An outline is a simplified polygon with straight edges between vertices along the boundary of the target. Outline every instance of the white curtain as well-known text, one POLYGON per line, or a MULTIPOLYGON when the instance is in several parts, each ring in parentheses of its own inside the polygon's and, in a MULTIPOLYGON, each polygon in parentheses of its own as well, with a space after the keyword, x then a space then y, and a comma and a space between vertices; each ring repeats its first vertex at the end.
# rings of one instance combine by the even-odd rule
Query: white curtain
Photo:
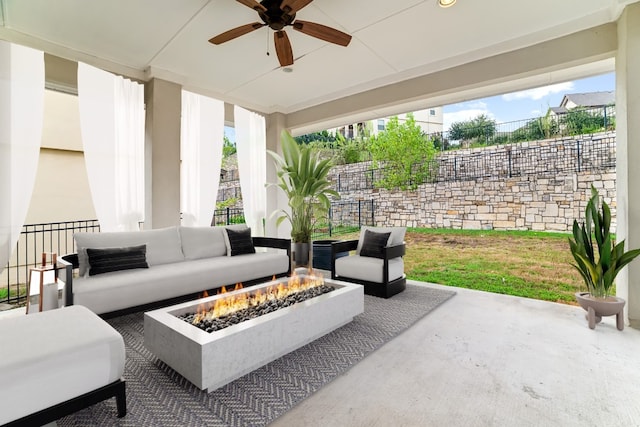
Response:
POLYGON ((235 106, 234 113, 237 154, 244 213, 246 224, 252 228, 252 234, 256 236, 264 235, 263 223, 266 219, 266 132, 265 117, 239 107, 235 106))
POLYGON ((78 91, 81 131, 83 143, 86 168, 94 206, 102 231, 125 231, 138 230, 140 222, 144 221, 144 123, 145 119, 144 104, 144 86, 83 63, 78 63, 78 91))
POLYGON ((38 164, 43 122, 45 80, 44 75, 44 56, 42 52, 0 40, 0 199, 0 272, 5 267, 21 232, 31 199, 38 164))
POLYGON ((220 178, 224 130, 224 102, 183 90, 182 95, 181 142, 181 200, 182 224, 188 226, 207 226, 211 224, 220 178))

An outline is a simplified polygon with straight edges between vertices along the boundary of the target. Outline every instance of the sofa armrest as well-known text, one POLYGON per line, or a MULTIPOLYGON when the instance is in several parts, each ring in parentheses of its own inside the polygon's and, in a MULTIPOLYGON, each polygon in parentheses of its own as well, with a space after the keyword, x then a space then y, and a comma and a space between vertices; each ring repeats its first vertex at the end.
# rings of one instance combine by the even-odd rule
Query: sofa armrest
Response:
POLYGON ((395 258, 404 256, 406 253, 406 243, 401 243, 403 244, 388 247, 384 248, 385 256, 386 259, 393 259, 395 258))
POLYGON ((338 253, 351 251, 357 249, 358 241, 356 238, 356 240, 352 240, 333 242, 331 245, 332 250, 331 251, 331 278, 335 280, 336 278, 335 270, 335 266, 336 258, 338 253))
POLYGON ((69 254, 57 258, 58 274, 60 278, 65 284, 65 299, 64 297, 65 306, 73 305, 73 270, 78 267, 74 261, 77 261, 77 254, 69 254))
POLYGON ((263 237, 255 236, 257 237, 252 237, 254 246, 259 247, 264 247, 289 250, 287 251, 291 252, 291 240, 289 239, 268 237, 263 237))
POLYGON ((280 249, 286 250, 289 261, 289 268, 288 273, 290 276, 292 272, 291 253, 291 240, 283 238, 265 237, 256 236, 252 237, 254 247, 262 247, 280 249))

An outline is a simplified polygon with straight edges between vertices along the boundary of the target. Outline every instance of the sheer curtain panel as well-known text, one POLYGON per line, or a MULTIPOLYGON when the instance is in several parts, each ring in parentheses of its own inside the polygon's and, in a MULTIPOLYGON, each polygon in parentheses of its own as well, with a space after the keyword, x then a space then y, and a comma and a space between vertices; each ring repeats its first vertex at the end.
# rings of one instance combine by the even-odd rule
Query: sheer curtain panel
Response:
POLYGON ((263 220, 266 220, 266 126, 264 117, 235 105, 234 113, 237 155, 245 221, 248 226, 252 228, 252 233, 255 237, 264 235, 263 220))
POLYGON ((224 102, 183 90, 182 95, 181 142, 181 200, 182 224, 186 226, 207 226, 211 224, 216 201, 221 169, 224 129, 224 102))
POLYGON ((81 129, 86 167, 94 206, 102 231, 125 231, 138 230, 140 222, 144 221, 144 86, 83 63, 78 63, 78 91, 81 129))
POLYGON ((44 56, 42 52, 0 40, 0 195, 2 202, 0 202, 0 271, 4 268, 8 261, 19 236, 26 217, 33 190, 38 163, 43 121, 45 80, 44 73, 44 56))

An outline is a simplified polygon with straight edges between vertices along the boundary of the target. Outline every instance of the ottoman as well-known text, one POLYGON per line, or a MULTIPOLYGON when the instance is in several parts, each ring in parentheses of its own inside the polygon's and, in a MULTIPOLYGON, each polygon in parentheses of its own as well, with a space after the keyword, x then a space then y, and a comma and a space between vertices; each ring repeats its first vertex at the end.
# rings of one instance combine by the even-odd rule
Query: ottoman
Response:
POLYGON ((122 378, 125 360, 125 350, 122 336, 101 318, 83 306, 71 306, 58 309, 0 320, 2 343, 0 347, 0 370, 2 377, 2 386, 0 390, 0 399, 3 409, 0 413, 0 425, 42 425, 111 397, 116 397, 118 417, 126 415, 125 383, 122 378))

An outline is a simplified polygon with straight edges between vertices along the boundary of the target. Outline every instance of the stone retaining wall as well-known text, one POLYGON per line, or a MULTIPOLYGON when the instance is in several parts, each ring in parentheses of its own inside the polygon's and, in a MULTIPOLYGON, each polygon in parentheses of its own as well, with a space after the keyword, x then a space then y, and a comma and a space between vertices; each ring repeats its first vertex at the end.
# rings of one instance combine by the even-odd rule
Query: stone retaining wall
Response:
POLYGON ((552 178, 543 178, 532 176, 501 180, 479 180, 459 182, 447 182, 421 185, 416 191, 392 191, 381 189, 360 191, 355 194, 343 195, 343 201, 356 196, 364 200, 373 199, 375 204, 375 224, 381 226, 398 226, 436 228, 515 230, 554 231, 570 231, 574 218, 582 218, 590 193, 590 186, 592 182, 610 205, 613 218, 612 227, 615 231, 615 171, 607 173, 584 173, 552 178))
MULTIPOLYGON (((584 145, 587 149, 582 164, 591 167, 592 171, 582 172, 555 171, 550 168, 514 177, 491 176, 461 181, 445 181, 420 185, 415 191, 368 189, 341 192, 342 201, 375 200, 375 224, 381 226, 398 226, 438 228, 515 230, 554 231, 571 231, 574 218, 581 219, 590 195, 590 185, 594 185, 610 206, 612 213, 612 230, 615 230, 616 197, 615 144, 615 133, 609 133, 576 137, 555 141, 528 142, 516 145, 515 149, 557 146, 561 152, 578 140, 585 142, 607 138, 612 141, 604 154, 593 155, 588 150, 589 144, 584 145)), ((338 166, 331 173, 336 183, 339 175, 342 188, 356 188, 364 186, 353 182, 344 182, 353 176, 361 182, 371 164, 367 163, 338 166)), ((456 156, 463 159, 489 152, 503 158, 503 153, 514 149, 514 145, 483 148, 445 153, 447 157, 456 156)), ((549 158, 540 159, 528 158, 529 165, 548 164, 549 158)), ((540 151, 548 155, 549 150, 540 151)))
MULTIPOLYGON (((398 226, 436 228, 557 231, 565 232, 571 230, 574 217, 581 220, 590 194, 590 185, 594 185, 609 204, 612 212, 612 230, 615 230, 616 201, 615 148, 615 132, 568 138, 454 151, 441 153, 441 164, 451 164, 454 157, 459 167, 472 164, 478 171, 478 163, 487 170, 480 171, 481 178, 462 180, 448 180, 420 185, 415 191, 390 190, 366 188, 372 183, 371 162, 336 166, 331 170, 330 179, 348 191, 341 191, 342 199, 339 203, 349 208, 336 208, 336 221, 358 222, 370 214, 370 209, 352 208, 360 201, 368 207, 373 199, 375 225, 383 226, 398 226), (485 154, 504 163, 505 159, 517 159, 511 165, 520 165, 521 174, 517 176, 504 176, 509 167, 500 167, 497 171, 495 162, 477 161, 485 154), (608 141, 600 146, 589 141, 608 141), (581 160, 578 167, 574 167, 578 156, 581 160)), ((239 181, 221 183, 220 192, 233 192, 239 181)), ((510 171, 515 172, 519 168, 513 167, 510 171)), ((466 173, 472 168, 464 167, 466 173)))

